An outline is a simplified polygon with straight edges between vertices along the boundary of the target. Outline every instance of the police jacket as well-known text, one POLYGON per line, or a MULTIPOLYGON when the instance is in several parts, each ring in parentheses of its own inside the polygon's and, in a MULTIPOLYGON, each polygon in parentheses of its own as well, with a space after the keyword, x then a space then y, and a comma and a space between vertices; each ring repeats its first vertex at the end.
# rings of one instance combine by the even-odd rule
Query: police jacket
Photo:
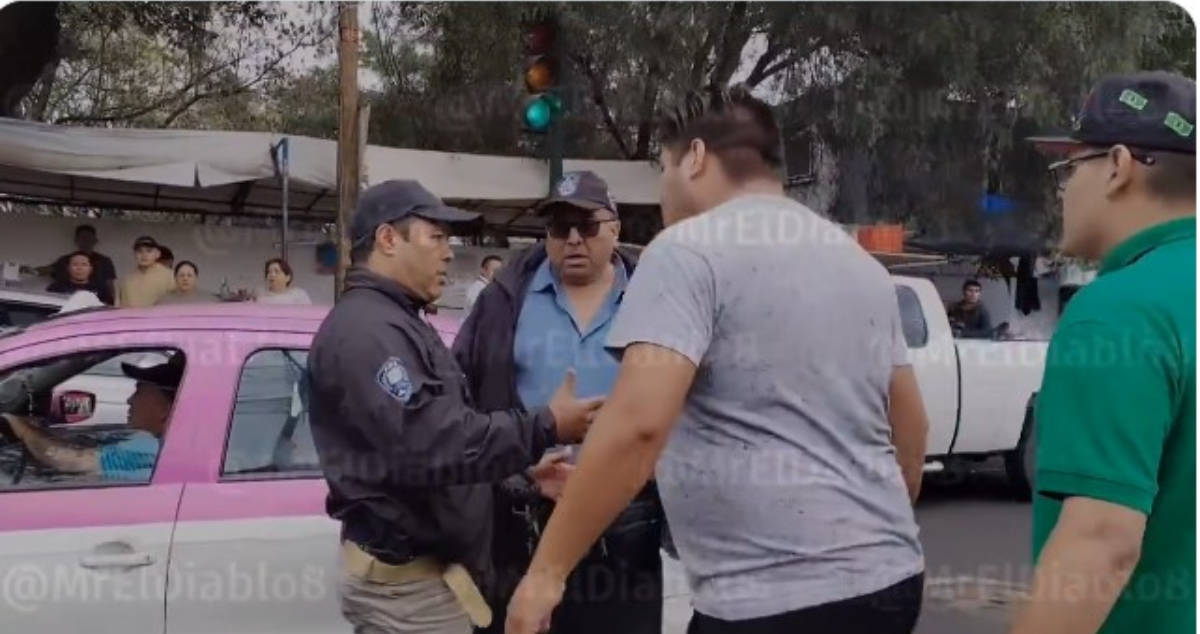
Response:
POLYGON ((345 292, 318 329, 309 357, 311 428, 328 487, 327 512, 343 523, 343 535, 387 563, 402 563, 425 554, 466 565, 480 576, 489 572, 492 509, 491 484, 525 469, 556 441, 554 423, 550 410, 478 412, 474 407, 461 371, 434 329, 418 316, 419 304, 400 285, 359 267, 348 272, 345 292))
MULTIPOLYGON (((544 244, 537 244, 523 251, 497 273, 495 280, 482 291, 455 339, 453 349, 456 358, 466 374, 470 390, 481 406, 490 409, 524 409, 516 385, 514 342, 517 323, 529 285, 537 269, 547 257, 544 244)), ((533 488, 531 482, 518 474, 503 481, 499 487, 496 512, 498 564, 505 559, 505 545, 515 550, 509 559, 519 559, 526 548, 524 526, 516 523, 511 506, 537 503, 546 506, 541 515, 547 515, 551 506, 533 488)), ((655 484, 649 483, 626 510, 615 521, 609 532, 633 528, 650 540, 656 540, 662 512, 655 484)), ((636 257, 619 249, 617 253, 631 276, 635 273, 636 257)))

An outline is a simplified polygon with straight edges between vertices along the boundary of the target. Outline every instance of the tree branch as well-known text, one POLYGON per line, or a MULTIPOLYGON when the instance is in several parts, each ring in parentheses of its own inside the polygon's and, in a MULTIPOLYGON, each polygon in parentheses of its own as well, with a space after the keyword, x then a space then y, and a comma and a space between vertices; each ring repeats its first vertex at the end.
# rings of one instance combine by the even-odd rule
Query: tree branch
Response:
POLYGON ((630 159, 632 155, 610 110, 605 100, 602 80, 587 58, 573 53, 570 57, 589 79, 592 101, 600 109, 605 127, 616 143, 623 157, 630 159))
POLYGON ((768 45, 768 49, 757 61, 745 83, 752 88, 757 86, 767 79, 795 64, 797 60, 797 53, 792 53, 787 55, 781 60, 773 64, 768 65, 780 51, 772 51, 771 45, 768 45))
POLYGON ((34 97, 31 109, 27 114, 27 118, 36 121, 44 121, 58 68, 61 60, 56 56, 54 60, 46 65, 42 72, 39 82, 38 90, 34 97))
POLYGON ((146 114, 163 107, 178 99, 182 95, 186 93, 215 73, 231 66, 235 60, 217 65, 202 73, 177 91, 146 106, 128 111, 101 115, 73 116, 62 117, 56 120, 55 124, 94 122, 108 122, 129 120, 146 114))
POLYGON ((715 66, 712 73, 710 85, 725 86, 729 81, 736 69, 743 49, 750 36, 750 30, 746 26, 746 18, 748 7, 747 2, 734 2, 730 8, 729 14, 717 53, 715 66))

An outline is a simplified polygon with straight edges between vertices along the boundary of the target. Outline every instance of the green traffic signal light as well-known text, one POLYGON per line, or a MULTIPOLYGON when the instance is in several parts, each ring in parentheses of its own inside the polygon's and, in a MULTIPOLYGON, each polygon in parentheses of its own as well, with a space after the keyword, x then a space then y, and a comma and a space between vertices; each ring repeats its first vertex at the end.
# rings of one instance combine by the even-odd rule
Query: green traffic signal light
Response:
POLYGON ((529 101, 525 106, 523 118, 526 125, 530 130, 537 132, 543 132, 547 130, 551 122, 553 116, 552 107, 548 100, 543 97, 539 97, 529 101))

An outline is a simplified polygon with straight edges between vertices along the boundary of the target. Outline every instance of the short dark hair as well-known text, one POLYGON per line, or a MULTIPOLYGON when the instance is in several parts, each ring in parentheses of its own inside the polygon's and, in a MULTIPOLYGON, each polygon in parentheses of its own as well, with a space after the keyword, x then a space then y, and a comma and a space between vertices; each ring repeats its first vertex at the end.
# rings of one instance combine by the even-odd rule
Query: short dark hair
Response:
MULTIPOLYGON (((374 247, 375 240, 374 235, 374 230, 359 243, 353 246, 351 250, 351 262, 354 264, 360 264, 366 261, 374 247)), ((391 223, 390 223, 405 240, 409 240, 414 217, 410 216, 391 223)))
POLYGON ((90 266, 92 263, 91 256, 87 253, 83 251, 78 250, 74 251, 67 255, 66 261, 69 266, 70 261, 77 256, 81 256, 86 257, 88 261, 90 266))
POLYGON ((680 104, 662 116, 659 125, 660 146, 670 149, 679 159, 694 138, 703 141, 707 150, 715 155, 730 178, 738 183, 752 177, 771 176, 779 179, 783 161, 782 144, 780 130, 770 106, 753 96, 745 86, 737 85, 726 89, 710 87, 701 92, 689 92, 680 104))
POLYGON ((977 288, 982 290, 982 285, 978 280, 974 279, 967 279, 964 283, 961 290, 965 291, 969 288, 977 288))
POLYGON ((277 264, 283 273, 289 277, 288 285, 294 278, 292 269, 288 263, 282 258, 276 257, 267 260, 264 266, 264 278, 269 271, 270 266, 273 264, 277 264))
POLYGON ((489 254, 483 258, 480 264, 480 268, 483 269, 487 267, 490 262, 494 261, 502 263, 502 258, 499 256, 493 254, 489 254))
POLYGON ((174 261, 174 255, 172 251, 167 247, 163 245, 159 245, 158 248, 160 254, 158 259, 161 260, 174 261))
POLYGON ((90 224, 81 224, 76 227, 74 233, 76 237, 85 232, 97 235, 97 232, 94 226, 90 224))
POLYGON ((1154 165, 1147 168, 1146 187, 1152 195, 1165 200, 1194 200, 1196 185, 1196 166, 1195 155, 1172 152, 1147 152, 1154 160, 1154 165))
POLYGON ((197 265, 193 262, 188 260, 183 260, 176 264, 174 268, 174 273, 177 275, 182 267, 187 266, 191 267, 195 275, 199 274, 197 265))

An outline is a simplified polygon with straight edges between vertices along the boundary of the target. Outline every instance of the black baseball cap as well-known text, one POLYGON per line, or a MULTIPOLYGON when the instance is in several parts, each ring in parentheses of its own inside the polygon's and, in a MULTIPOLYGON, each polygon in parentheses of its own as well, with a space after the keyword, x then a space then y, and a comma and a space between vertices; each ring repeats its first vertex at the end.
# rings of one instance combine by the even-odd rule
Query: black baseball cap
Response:
POLYGON ((1064 134, 1032 137, 1028 138, 1042 153, 1065 154, 1083 145, 1094 146, 1110 146, 1119 144, 1143 149, 1195 154, 1196 142, 1195 127, 1196 87, 1194 81, 1184 76, 1163 71, 1148 71, 1136 73, 1106 76, 1097 83, 1089 94, 1072 130, 1064 134))
POLYGON ((173 393, 177 390, 182 377, 184 366, 183 354, 175 353, 167 362, 143 368, 125 362, 121 364, 122 371, 125 375, 138 381, 152 384, 166 391, 173 393))
POLYGON ((136 250, 143 247, 160 248, 160 246, 154 238, 150 236, 140 236, 133 242, 133 249, 136 250))
POLYGON ((373 235, 379 225, 395 222, 411 216, 435 222, 451 224, 460 224, 477 220, 481 215, 449 206, 414 180, 389 180, 370 187, 362 193, 351 224, 351 240, 355 245, 373 235))
POLYGON ((593 172, 589 171, 566 172, 559 181, 550 196, 538 202, 535 208, 536 213, 543 214, 556 205, 566 205, 587 211, 606 209, 617 212, 617 205, 611 194, 605 181, 593 172))

